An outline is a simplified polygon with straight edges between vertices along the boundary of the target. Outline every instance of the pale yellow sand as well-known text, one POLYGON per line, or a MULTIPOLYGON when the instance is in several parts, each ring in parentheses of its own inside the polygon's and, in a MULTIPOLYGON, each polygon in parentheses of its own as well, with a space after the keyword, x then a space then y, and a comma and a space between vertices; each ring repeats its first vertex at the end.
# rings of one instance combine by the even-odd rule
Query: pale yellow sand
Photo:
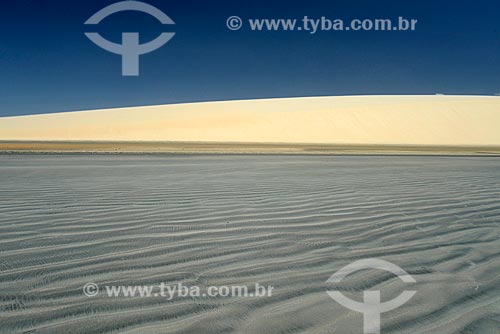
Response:
POLYGON ((350 97, 325 97, 273 99, 182 104, 100 110, 16 117, 0 118, 0 140, 66 141, 79 140, 102 141, 236 142, 243 143, 310 143, 364 145, 421 145, 444 146, 500 146, 500 97, 442 96, 354 96, 350 97))

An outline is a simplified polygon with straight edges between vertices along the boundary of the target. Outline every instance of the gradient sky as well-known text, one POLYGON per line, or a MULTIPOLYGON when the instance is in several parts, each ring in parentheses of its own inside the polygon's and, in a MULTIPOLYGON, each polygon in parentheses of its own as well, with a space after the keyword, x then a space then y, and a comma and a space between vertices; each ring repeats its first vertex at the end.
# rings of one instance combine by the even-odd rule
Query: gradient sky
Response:
POLYGON ((261 0, 243 1, 145 0, 167 14, 176 22, 176 26, 164 26, 145 13, 125 12, 110 16, 94 29, 108 39, 119 43, 123 31, 139 31, 142 43, 154 39, 161 31, 172 31, 177 34, 169 43, 152 53, 140 57, 140 77, 121 77, 121 58, 99 48, 83 35, 92 29, 82 24, 96 11, 116 1, 76 0, 72 1, 8 0, 0 4, 0 116, 31 114, 104 108, 202 101, 302 96, 384 94, 469 94, 492 95, 500 93, 500 2, 489 0, 458 1, 422 0, 416 1, 382 0, 283 1, 261 0), (236 32, 226 28, 226 18, 235 14, 245 20, 249 18, 302 18, 305 14, 312 18, 326 17, 343 19, 388 18, 395 19, 399 16, 418 19, 417 32, 319 32, 313 35, 306 32, 252 32, 247 26, 236 32))

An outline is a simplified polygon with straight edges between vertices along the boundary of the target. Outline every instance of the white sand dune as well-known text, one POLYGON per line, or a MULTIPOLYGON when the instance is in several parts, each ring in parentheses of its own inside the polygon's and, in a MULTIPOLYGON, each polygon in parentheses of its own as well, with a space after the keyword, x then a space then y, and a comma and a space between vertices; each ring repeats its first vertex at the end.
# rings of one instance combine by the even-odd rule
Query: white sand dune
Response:
POLYGON ((362 300, 362 291, 369 289, 381 290, 383 299, 390 300, 409 286, 384 271, 371 270, 354 274, 340 284, 326 283, 327 279, 343 266, 356 260, 376 257, 395 263, 410 273, 417 281, 410 287, 418 293, 406 305, 382 315, 382 334, 496 334, 500 325, 500 178, 497 158, 408 157, 167 156, 15 156, 0 155, 0 333, 75 334, 239 333, 243 334, 306 333, 362 334, 362 316, 337 304, 325 292, 331 289, 342 289, 350 298, 362 300), (261 284, 275 286, 272 297, 250 298, 225 297, 203 298, 110 298, 102 295, 92 298, 82 295, 82 285, 90 282, 105 285, 151 285, 159 283, 208 286, 261 284))
POLYGON ((0 140, 24 140, 47 141, 53 140, 128 141, 238 142, 243 143, 306 143, 381 145, 491 146, 500 146, 500 97, 443 96, 348 96, 344 97, 316 97, 197 103, 100 110, 30 116, 0 118, 0 140))

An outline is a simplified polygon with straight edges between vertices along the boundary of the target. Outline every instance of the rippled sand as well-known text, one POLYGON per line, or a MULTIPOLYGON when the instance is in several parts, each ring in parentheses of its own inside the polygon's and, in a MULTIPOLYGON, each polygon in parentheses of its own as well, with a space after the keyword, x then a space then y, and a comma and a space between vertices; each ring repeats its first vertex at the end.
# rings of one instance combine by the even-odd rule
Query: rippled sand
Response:
POLYGON ((340 284, 325 283, 327 279, 343 266, 356 260, 375 257, 392 262, 409 272, 418 281, 410 287, 418 293, 404 306, 382 315, 382 333, 500 333, 500 159, 494 158, 423 157, 283 156, 31 156, 0 156, 0 333, 7 333, 317 333, 362 333, 362 315, 344 308, 331 299, 325 291, 333 289, 342 290, 350 298, 361 300, 364 289, 381 289, 383 301, 393 298, 409 286, 388 273, 374 270, 355 273, 340 284), (143 285, 182 282, 186 285, 249 285, 257 282, 275 287, 272 297, 248 298, 133 298, 85 297, 81 287, 88 282, 111 285, 143 285))

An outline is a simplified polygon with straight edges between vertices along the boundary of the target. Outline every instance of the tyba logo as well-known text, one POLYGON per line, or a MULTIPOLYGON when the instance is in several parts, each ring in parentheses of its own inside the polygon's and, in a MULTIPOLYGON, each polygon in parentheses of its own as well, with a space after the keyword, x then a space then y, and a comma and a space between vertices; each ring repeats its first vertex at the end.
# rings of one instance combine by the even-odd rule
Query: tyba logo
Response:
MULTIPOLYGON (((385 302, 381 302, 380 290, 371 290, 369 291, 364 291, 364 299, 362 303, 350 299, 338 291, 327 291, 328 295, 341 305, 347 308, 357 312, 363 313, 363 333, 368 334, 380 334, 380 322, 381 314, 395 309, 401 306, 410 300, 417 291, 404 291, 397 297, 392 300, 385 302)), ((352 263, 342 268, 330 277, 326 282, 336 283, 340 282, 349 275, 360 270, 369 269, 378 269, 390 272, 397 276, 405 283, 416 283, 415 279, 401 268, 389 262, 378 259, 364 259, 352 263)))
MULTIPOLYGON (((100 47, 108 51, 122 56, 122 76, 139 76, 139 56, 153 51, 159 48, 169 41, 175 34, 170 32, 161 33, 156 39, 144 44, 139 44, 139 32, 126 32, 122 33, 122 44, 117 44, 103 38, 99 33, 92 32, 88 32, 84 34, 93 42, 100 47)), ((112 14, 124 11, 137 11, 146 13, 154 17, 163 24, 168 25, 172 25, 176 23, 164 13, 155 7, 145 3, 136 1, 122 1, 108 6, 100 10, 89 18, 85 23, 87 25, 97 25, 105 18, 112 14)))

